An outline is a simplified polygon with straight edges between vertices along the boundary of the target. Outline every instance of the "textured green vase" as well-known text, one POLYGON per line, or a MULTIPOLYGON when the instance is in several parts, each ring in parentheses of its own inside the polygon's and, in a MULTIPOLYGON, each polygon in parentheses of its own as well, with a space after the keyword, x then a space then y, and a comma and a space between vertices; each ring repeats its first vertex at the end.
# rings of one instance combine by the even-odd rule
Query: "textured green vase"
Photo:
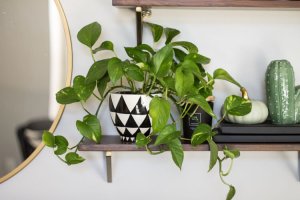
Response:
POLYGON ((270 63, 267 69, 266 74, 267 103, 271 119, 274 124, 294 124, 299 122, 300 118, 299 114, 300 106, 300 90, 299 86, 295 88, 295 80, 293 68, 288 60, 275 60, 270 63))

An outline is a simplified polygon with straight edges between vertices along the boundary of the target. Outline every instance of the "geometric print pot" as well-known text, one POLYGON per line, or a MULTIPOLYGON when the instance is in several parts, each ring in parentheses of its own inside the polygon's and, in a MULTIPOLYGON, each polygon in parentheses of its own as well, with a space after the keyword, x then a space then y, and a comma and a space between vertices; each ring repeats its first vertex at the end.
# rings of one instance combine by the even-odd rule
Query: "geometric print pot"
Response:
POLYGON ((138 133, 141 133, 147 136, 151 133, 151 118, 149 115, 149 106, 152 99, 151 97, 145 95, 135 94, 131 94, 127 92, 123 92, 119 93, 111 93, 109 99, 109 106, 111 118, 120 136, 122 142, 126 142, 133 143, 138 133))

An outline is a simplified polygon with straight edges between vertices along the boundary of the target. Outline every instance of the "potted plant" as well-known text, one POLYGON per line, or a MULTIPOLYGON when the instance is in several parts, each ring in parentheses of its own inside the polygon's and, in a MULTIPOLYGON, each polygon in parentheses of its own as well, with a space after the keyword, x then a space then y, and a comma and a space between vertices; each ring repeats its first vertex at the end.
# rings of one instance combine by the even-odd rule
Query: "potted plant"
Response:
MULTIPOLYGON (((185 41, 172 41, 181 32, 171 28, 164 28, 158 24, 146 23, 152 31, 154 42, 158 42, 164 33, 166 38, 165 44, 160 49, 155 49, 147 44, 142 44, 135 47, 125 47, 128 58, 124 59, 119 58, 114 51, 114 46, 112 42, 104 40, 98 48, 93 48, 101 33, 101 26, 96 21, 82 28, 77 35, 79 41, 90 49, 93 62, 86 76, 76 76, 73 81, 73 86, 64 88, 56 94, 57 102, 61 104, 80 102, 87 115, 81 120, 77 120, 76 127, 82 136, 97 143, 101 141, 102 134, 100 122, 98 116, 100 108, 104 100, 109 97, 110 114, 123 142, 135 142, 138 147, 144 148, 151 154, 156 155, 164 152, 166 148, 161 148, 160 152, 153 152, 148 144, 161 145, 170 150, 174 163, 181 169, 184 156, 181 140, 188 140, 194 146, 207 142, 210 148, 210 155, 209 172, 218 162, 220 177, 223 183, 229 186, 229 192, 226 199, 232 199, 235 193, 235 188, 224 181, 223 177, 228 175, 231 167, 227 172, 223 172, 222 163, 227 160, 232 161, 239 156, 239 150, 230 150, 226 146, 223 150, 224 156, 220 157, 218 153, 218 147, 212 137, 217 134, 216 129, 227 114, 243 116, 251 111, 251 102, 247 99, 234 95, 227 97, 224 103, 224 114, 213 127, 211 124, 199 123, 193 132, 191 138, 182 137, 182 131, 178 128, 185 116, 193 117, 196 109, 200 108, 213 118, 218 119, 208 101, 212 98, 215 80, 220 79, 233 83, 245 91, 243 87, 238 83, 223 69, 218 69, 211 75, 205 71, 204 65, 209 63, 210 59, 198 53, 198 48, 193 43, 185 41), (95 98, 99 100, 99 105, 94 115, 84 107, 85 101, 90 98, 95 98), (113 57, 100 60, 96 60, 94 54, 106 50, 113 52, 113 57), (180 117, 176 119, 171 111, 172 102, 177 107, 180 117)), ((77 152, 79 143, 73 147, 69 147, 69 143, 65 137, 58 135, 54 135, 46 131, 43 135, 43 140, 46 145, 53 148, 56 155, 64 162, 69 165, 80 163, 85 160, 77 152)))

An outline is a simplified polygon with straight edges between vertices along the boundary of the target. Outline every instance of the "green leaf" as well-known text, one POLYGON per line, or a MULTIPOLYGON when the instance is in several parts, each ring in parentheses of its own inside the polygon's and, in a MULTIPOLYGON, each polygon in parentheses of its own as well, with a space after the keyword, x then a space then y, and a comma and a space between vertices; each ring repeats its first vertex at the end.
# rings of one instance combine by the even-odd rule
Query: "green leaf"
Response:
POLYGON ((159 25, 147 22, 144 23, 149 26, 151 30, 154 41, 154 42, 158 42, 160 39, 163 33, 163 27, 159 25))
POLYGON ((107 73, 104 77, 97 81, 97 87, 98 91, 101 96, 102 98, 107 87, 107 85, 110 81, 109 75, 107 73))
POLYGON ((141 82, 144 81, 144 74, 141 68, 140 69, 137 65, 133 64, 128 64, 130 65, 126 65, 126 69, 125 72, 128 77, 133 80, 141 82))
POLYGON ((194 76, 192 72, 184 70, 182 67, 178 67, 175 73, 175 88, 178 96, 181 97, 182 97, 188 94, 191 88, 193 87, 194 83, 194 76))
POLYGON ((163 86, 163 87, 168 88, 174 91, 175 91, 175 79, 173 77, 167 76, 168 77, 158 78, 159 82, 160 81, 163 86))
POLYGON ((223 151, 224 155, 228 158, 235 159, 233 158, 238 158, 240 155, 240 151, 236 149, 234 150, 224 149, 223 151))
POLYGON ((251 101, 235 95, 231 95, 226 98, 224 105, 225 113, 227 114, 239 116, 243 116, 251 112, 252 106, 251 101))
POLYGON ((158 51, 153 57, 153 68, 151 68, 154 73, 157 77, 162 77, 166 76, 170 69, 173 63, 173 50, 171 46, 169 44, 158 51))
POLYGON ((191 140, 191 144, 194 146, 199 145, 206 141, 212 133, 211 128, 208 124, 206 124, 202 123, 198 125, 193 132, 192 138, 191 140))
POLYGON ((217 161, 218 157, 218 147, 215 142, 211 139, 206 140, 208 141, 210 149, 210 159, 209 170, 207 171, 210 171, 215 165, 217 161))
POLYGON ((159 134, 154 144, 154 145, 167 144, 174 140, 175 139, 180 137, 181 133, 180 131, 176 131, 176 125, 174 124, 170 125, 165 126, 159 134))
POLYGON ((195 104, 199 106, 207 113, 214 118, 217 118, 208 102, 206 100, 202 95, 191 95, 193 96, 189 96, 187 102, 193 104, 195 104))
POLYGON ((62 136, 58 135, 56 136, 55 137, 55 144, 57 148, 54 153, 57 155, 61 155, 65 153, 67 151, 69 143, 68 142, 66 138, 62 136))
POLYGON ((182 47, 188 51, 190 53, 198 53, 198 49, 197 46, 190 42, 184 41, 177 41, 179 42, 175 42, 169 43, 173 46, 178 46, 182 47))
POLYGON ((102 136, 101 128, 99 120, 96 116, 92 115, 86 115, 83 119, 83 121, 77 120, 76 122, 76 126, 80 133, 85 137, 97 143, 100 143, 102 136))
POLYGON ((95 88, 96 84, 96 82, 94 82, 87 84, 86 82, 86 78, 83 76, 79 75, 75 77, 73 81, 73 87, 76 93, 80 100, 85 101, 91 96, 95 88))
POLYGON ((216 79, 225 80, 232 83, 241 88, 243 87, 236 81, 236 80, 231 77, 227 71, 221 68, 220 68, 216 70, 215 70, 213 74, 213 78, 216 79))
POLYGON ((78 164, 84 161, 85 159, 77 154, 78 153, 73 152, 69 152, 71 153, 66 154, 65 158, 68 165, 78 164))
POLYGON ((86 82, 87 84, 95 82, 103 77, 107 72, 108 62, 109 64, 110 59, 103 59, 105 60, 101 60, 94 63, 93 64, 90 68, 86 76, 86 82))
POLYGON ((227 195, 226 200, 230 200, 233 199, 234 195, 235 196, 236 191, 234 186, 230 185, 229 187, 229 191, 227 195))
POLYGON ((150 53, 153 55, 155 54, 155 52, 152 47, 147 44, 141 44, 137 46, 136 49, 137 49, 149 52, 150 53))
POLYGON ((46 146, 54 148, 55 146, 55 139, 53 134, 48 131, 43 131, 42 140, 43 142, 46 146))
POLYGON ((143 51, 137 48, 127 47, 125 47, 125 50, 128 56, 138 63, 140 62, 147 63, 149 61, 150 57, 149 53, 143 51))
POLYGON ((175 56, 180 62, 183 62, 187 54, 183 51, 181 49, 173 48, 175 56))
POLYGON ((136 146, 140 148, 145 146, 149 144, 151 142, 151 138, 146 137, 144 134, 140 133, 138 133, 136 139, 136 146))
POLYGON ((113 58, 109 61, 108 66, 108 72, 110 79, 111 80, 113 84, 117 84, 116 83, 123 75, 124 74, 122 65, 123 65, 122 61, 120 59, 116 58, 113 58))
POLYGON ((154 97, 151 101, 150 103, 149 114, 151 116, 152 120, 152 124, 153 132, 156 133, 160 132, 165 126, 167 124, 170 114, 170 103, 166 100, 162 98, 158 97, 154 97))
POLYGON ((191 60, 196 63, 201 64, 209 64, 211 60, 211 59, 199 54, 195 53, 192 53, 188 54, 185 58, 185 60, 191 60))
POLYGON ((195 75, 201 80, 203 79, 201 73, 200 75, 200 70, 198 66, 194 61, 190 60, 184 60, 180 65, 180 67, 182 67, 184 71, 189 71, 193 73, 195 75))
POLYGON ((167 145, 171 152, 172 156, 172 158, 175 164, 181 169, 184 157, 184 154, 182 145, 179 139, 175 139, 173 140, 167 144, 167 145))
POLYGON ((80 42, 85 45, 91 48, 93 46, 100 36, 101 32, 101 25, 99 23, 95 22, 90 24, 89 24, 84 27, 78 32, 77 37, 80 42))
POLYGON ((69 87, 67 87, 60 90, 60 91, 56 93, 56 101, 60 104, 70 104, 75 102, 79 102, 80 100, 80 99, 76 93, 74 89, 75 88, 69 87))
POLYGON ((164 31, 166 36, 166 40, 165 44, 169 44, 173 39, 175 37, 179 34, 180 34, 180 31, 176 29, 170 28, 165 28, 164 31))
POLYGON ((94 54, 100 51, 106 50, 110 51, 114 51, 114 46, 112 42, 110 41, 104 41, 99 47, 93 50, 93 54, 94 54))

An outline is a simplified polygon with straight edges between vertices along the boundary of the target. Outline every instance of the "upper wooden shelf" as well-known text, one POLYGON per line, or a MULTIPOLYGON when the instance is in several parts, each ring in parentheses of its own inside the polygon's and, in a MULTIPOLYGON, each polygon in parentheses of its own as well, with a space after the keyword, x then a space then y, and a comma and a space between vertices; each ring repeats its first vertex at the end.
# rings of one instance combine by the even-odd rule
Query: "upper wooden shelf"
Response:
MULTIPOLYGON (((122 143, 119 136, 103 136, 101 143, 97 144, 89 140, 83 141, 79 146, 79 151, 145 151, 145 148, 137 148, 135 144, 126 143, 122 143)), ((242 151, 300 151, 300 143, 219 143, 218 145, 220 149, 226 145, 229 149, 238 149, 242 151)), ((207 144, 200 145, 195 147, 187 143, 183 143, 183 147, 184 151, 208 151, 209 149, 207 144)), ((150 149, 154 151, 159 150, 159 147, 150 145, 150 149)), ((162 145, 161 148, 165 148, 162 145)))
POLYGON ((137 7, 243 7, 264 8, 300 8, 300 0, 111 0, 114 6, 137 7))

